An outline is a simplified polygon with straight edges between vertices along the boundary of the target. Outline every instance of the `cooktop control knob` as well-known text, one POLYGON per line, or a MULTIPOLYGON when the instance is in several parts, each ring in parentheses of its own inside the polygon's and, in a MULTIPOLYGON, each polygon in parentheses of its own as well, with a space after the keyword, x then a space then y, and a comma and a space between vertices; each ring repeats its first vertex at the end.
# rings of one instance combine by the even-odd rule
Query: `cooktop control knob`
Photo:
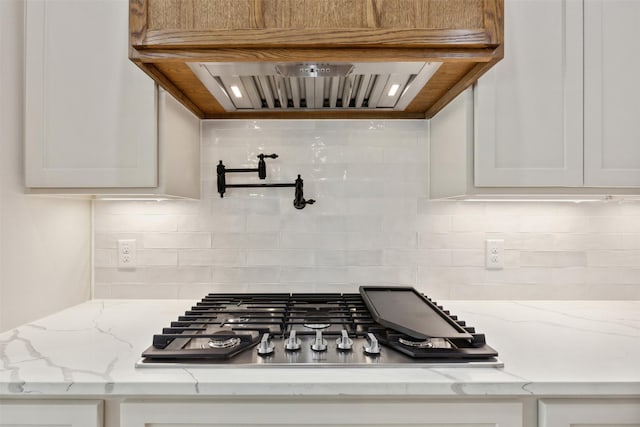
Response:
POLYGON ((269 340, 269 335, 268 333, 264 333, 258 347, 257 351, 259 355, 266 356, 272 354, 274 351, 274 346, 270 339, 269 340))
POLYGON ((364 352, 371 355, 379 355, 380 353, 380 349, 379 344, 377 339, 372 333, 368 333, 367 336, 367 342, 364 346, 364 352))
POLYGON ((323 339, 321 330, 316 330, 316 334, 315 339, 312 345, 311 344, 311 349, 318 352, 326 351, 327 347, 327 341, 323 339))
POLYGON ((285 349, 288 351, 296 351, 300 349, 301 345, 300 341, 296 336, 296 331, 291 331, 291 332, 288 338, 286 339, 285 344, 285 349))
POLYGON ((344 329, 342 329, 342 335, 336 341, 337 348, 340 350, 347 351, 352 349, 353 344, 353 340, 349 338, 347 331, 344 329))

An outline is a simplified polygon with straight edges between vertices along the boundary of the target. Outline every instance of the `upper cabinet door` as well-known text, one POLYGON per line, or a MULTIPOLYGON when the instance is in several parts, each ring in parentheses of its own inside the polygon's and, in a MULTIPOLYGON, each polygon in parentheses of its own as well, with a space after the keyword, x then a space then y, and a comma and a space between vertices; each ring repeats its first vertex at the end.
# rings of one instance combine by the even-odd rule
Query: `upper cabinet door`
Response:
POLYGON ((26 124, 25 128, 26 186, 31 187, 151 187, 157 186, 157 148, 155 104, 156 100, 154 83, 128 59, 128 2, 124 0, 32 0, 27 3, 26 61, 26 124))
POLYGON ((478 81, 475 92, 475 185, 504 187, 523 186, 582 186, 583 108, 582 2, 578 0, 505 0, 505 58, 478 81))
POLYGON ((640 2, 635 0, 587 0, 584 7, 585 25, 584 33, 585 43, 585 186, 640 187, 640 88, 638 81, 640 70, 640 2))

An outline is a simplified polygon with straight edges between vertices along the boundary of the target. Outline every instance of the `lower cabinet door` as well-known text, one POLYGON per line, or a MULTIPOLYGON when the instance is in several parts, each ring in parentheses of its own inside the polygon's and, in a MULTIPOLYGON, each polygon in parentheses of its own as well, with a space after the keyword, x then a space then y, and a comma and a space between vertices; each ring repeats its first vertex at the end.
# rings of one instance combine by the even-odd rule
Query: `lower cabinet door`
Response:
POLYGON ((262 400, 232 399, 193 401, 147 401, 135 400, 125 401, 121 406, 121 427, 193 427, 226 426, 240 427, 259 426, 291 426, 322 427, 326 426, 413 427, 419 426, 432 427, 520 427, 523 423, 522 406, 521 402, 470 402, 432 401, 392 398, 383 400, 345 399, 341 401, 317 398, 313 399, 262 400))
POLYGON ((50 400, 52 401, 36 400, 1 400, 0 405, 0 427, 98 427, 103 427, 103 402, 98 400, 74 401, 50 400))
POLYGON ((576 426, 603 427, 640 427, 640 399, 541 399, 538 405, 539 427, 572 427, 576 426))

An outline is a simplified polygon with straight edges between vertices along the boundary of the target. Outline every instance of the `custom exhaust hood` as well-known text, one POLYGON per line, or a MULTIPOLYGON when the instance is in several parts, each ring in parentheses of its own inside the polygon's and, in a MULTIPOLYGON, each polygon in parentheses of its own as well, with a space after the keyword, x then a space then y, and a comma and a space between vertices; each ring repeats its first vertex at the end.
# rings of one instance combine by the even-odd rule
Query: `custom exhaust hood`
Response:
POLYGON ((498 0, 130 0, 130 59, 200 118, 364 118, 430 118, 502 58, 503 36, 503 1, 498 0))

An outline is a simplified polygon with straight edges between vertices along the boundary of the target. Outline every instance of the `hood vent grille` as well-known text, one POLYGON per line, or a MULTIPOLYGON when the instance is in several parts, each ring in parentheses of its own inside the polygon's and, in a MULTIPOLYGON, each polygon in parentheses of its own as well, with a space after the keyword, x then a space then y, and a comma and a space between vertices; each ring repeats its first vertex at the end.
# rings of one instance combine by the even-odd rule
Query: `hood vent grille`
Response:
POLYGON ((243 63, 191 63, 190 67, 207 88, 228 112, 256 111, 315 110, 368 110, 373 109, 404 110, 439 67, 440 63, 405 62, 401 63, 309 64, 243 63))

